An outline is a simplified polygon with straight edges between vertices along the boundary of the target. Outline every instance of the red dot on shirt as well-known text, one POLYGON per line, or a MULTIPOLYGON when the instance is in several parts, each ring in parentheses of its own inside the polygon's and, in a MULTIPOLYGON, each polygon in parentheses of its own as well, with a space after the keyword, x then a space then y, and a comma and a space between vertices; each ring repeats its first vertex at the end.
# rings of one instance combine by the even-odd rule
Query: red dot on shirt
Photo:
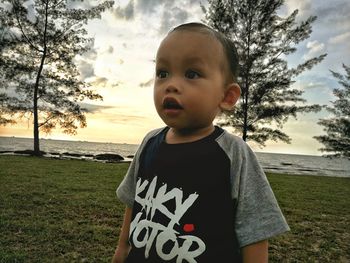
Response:
POLYGON ((183 226, 183 230, 186 232, 190 232, 194 231, 195 227, 194 224, 186 224, 183 226))

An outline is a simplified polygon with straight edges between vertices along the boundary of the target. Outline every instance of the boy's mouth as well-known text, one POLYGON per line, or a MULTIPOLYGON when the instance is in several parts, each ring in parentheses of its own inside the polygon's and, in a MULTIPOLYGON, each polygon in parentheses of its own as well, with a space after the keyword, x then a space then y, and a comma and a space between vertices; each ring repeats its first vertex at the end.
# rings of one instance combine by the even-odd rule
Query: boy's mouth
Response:
POLYGON ((163 108, 167 110, 179 110, 183 109, 183 108, 179 102, 174 98, 165 98, 163 101, 163 108))

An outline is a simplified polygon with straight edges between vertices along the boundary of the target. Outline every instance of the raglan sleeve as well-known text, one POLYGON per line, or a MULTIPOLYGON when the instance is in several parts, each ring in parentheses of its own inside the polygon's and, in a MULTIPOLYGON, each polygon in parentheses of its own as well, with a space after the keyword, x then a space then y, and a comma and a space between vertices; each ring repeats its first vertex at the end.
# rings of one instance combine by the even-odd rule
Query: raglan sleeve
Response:
POLYGON ((120 201, 129 207, 132 207, 134 202, 135 195, 136 185, 137 168, 139 160, 139 155, 140 148, 139 148, 132 161, 127 171, 127 172, 122 181, 118 187, 116 191, 117 196, 120 201))
POLYGON ((125 176, 120 184, 117 188, 116 192, 118 199, 129 207, 132 207, 134 202, 136 190, 136 183, 141 156, 149 141, 152 137, 156 135, 163 130, 162 128, 160 129, 156 129, 149 132, 145 137, 141 143, 129 167, 125 176))
POLYGON ((237 238, 240 246, 241 247, 267 239, 290 230, 288 225, 283 215, 266 176, 255 155, 248 145, 243 144, 241 151, 241 155, 235 181, 237 185, 236 194, 236 213, 235 226, 237 238))
POLYGON ((127 172, 122 181, 118 187, 116 191, 117 196, 120 201, 129 207, 132 207, 134 202, 136 190, 136 183, 137 175, 140 163, 140 157, 142 152, 144 148, 147 143, 148 139, 152 136, 152 132, 150 132, 150 133, 146 135, 135 154, 133 159, 127 171, 127 172))

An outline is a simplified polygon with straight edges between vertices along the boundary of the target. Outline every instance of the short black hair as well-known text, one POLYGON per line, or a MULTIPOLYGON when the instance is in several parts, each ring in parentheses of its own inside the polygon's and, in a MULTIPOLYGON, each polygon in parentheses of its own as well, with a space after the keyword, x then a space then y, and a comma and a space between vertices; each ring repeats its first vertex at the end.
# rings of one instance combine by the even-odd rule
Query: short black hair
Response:
POLYGON ((195 22, 190 22, 192 23, 188 23, 182 24, 172 29, 169 33, 180 30, 191 30, 200 32, 205 33, 210 33, 221 43, 225 53, 229 67, 229 69, 232 75, 233 81, 237 82, 237 80, 239 72, 239 59, 238 55, 237 50, 234 43, 222 33, 204 24, 195 22))

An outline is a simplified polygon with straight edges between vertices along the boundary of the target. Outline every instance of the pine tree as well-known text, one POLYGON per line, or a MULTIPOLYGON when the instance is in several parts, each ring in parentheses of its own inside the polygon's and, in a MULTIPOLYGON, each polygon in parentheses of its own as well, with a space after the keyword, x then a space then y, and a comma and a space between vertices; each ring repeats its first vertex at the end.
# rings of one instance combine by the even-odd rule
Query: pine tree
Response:
POLYGON ((85 26, 90 19, 100 18, 102 12, 113 6, 114 1, 105 1, 90 8, 77 8, 84 1, 52 0, 29 1, 11 0, 2 0, 0 7, 0 25, 2 34, 0 38, 1 85, 0 102, 0 124, 6 124, 16 121, 10 116, 16 116, 16 118, 27 117, 33 118, 34 148, 34 155, 40 155, 39 138, 39 130, 47 133, 56 127, 61 128, 65 133, 75 134, 78 127, 86 127, 86 118, 78 102, 86 98, 91 100, 102 99, 102 97, 91 89, 88 84, 80 80, 79 72, 74 62, 75 57, 88 51, 91 47, 92 38, 88 38, 85 26))
POLYGON ((291 87, 294 82, 294 78, 304 71, 310 69, 315 65, 323 60, 326 54, 308 60, 294 68, 288 68, 286 56, 296 51, 296 45, 309 37, 312 31, 311 24, 316 20, 316 16, 311 16, 306 21, 296 24, 297 9, 285 19, 276 13, 283 4, 284 0, 209 0, 209 8, 203 8, 206 15, 206 20, 209 25, 223 33, 235 43, 240 61, 240 71, 238 82, 242 91, 240 101, 233 110, 225 113, 221 124, 225 126, 231 126, 238 132, 242 134, 242 139, 254 141, 263 147, 267 140, 290 142, 290 137, 285 133, 281 131, 284 123, 292 116, 296 118, 298 113, 305 112, 318 111, 322 108, 318 105, 303 105, 306 101, 302 97, 303 91, 291 87))
POLYGON ((329 153, 328 156, 332 156, 345 157, 350 159, 350 67, 343 64, 343 67, 347 75, 342 75, 339 73, 331 71, 332 75, 337 79, 339 84, 343 86, 343 89, 334 89, 333 92, 334 96, 338 99, 332 102, 332 106, 326 108, 331 114, 332 112, 333 117, 326 119, 321 119, 317 124, 324 126, 324 130, 327 135, 317 136, 313 137, 324 145, 324 148, 319 149, 323 152, 329 153))
MULTIPOLYGON (((14 104, 11 100, 5 93, 0 93, 0 127, 1 125, 12 124, 16 122, 11 118, 12 116, 12 110, 10 106, 10 105, 14 104)), ((9 45, 11 43, 8 41, 7 30, 0 25, 0 54, 1 54, 4 47, 9 45)), ((6 69, 5 65, 5 61, 1 55, 0 58, 0 87, 4 86, 3 71, 4 73, 6 69)))

